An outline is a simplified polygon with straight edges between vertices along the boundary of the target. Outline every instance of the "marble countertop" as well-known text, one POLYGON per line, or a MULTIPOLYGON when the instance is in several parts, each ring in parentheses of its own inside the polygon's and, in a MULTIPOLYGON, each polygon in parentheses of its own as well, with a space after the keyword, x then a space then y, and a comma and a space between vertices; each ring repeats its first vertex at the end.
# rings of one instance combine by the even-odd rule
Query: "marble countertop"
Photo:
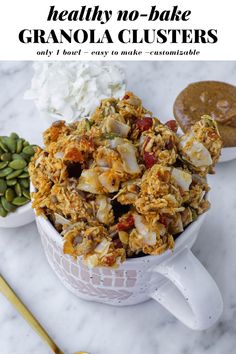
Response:
MULTIPOLYGON (((116 308, 100 304, 85 302, 78 299, 64 288, 54 274, 46 261, 37 231, 34 223, 17 229, 0 229, 0 270, 19 295, 59 345, 66 351, 71 353, 77 350, 85 350, 92 354, 200 354, 234 354, 236 345, 236 263, 235 251, 236 247, 236 194, 235 190, 236 160, 216 166, 216 175, 209 178, 212 188, 210 196, 212 207, 204 224, 193 250, 216 281, 221 290, 224 302, 224 312, 219 322, 209 330, 198 332, 190 330, 180 323, 163 308, 152 300, 143 304, 124 308, 116 308)), ((208 79, 221 80, 236 84, 236 62, 122 62, 121 65, 125 68, 130 89, 143 98, 144 104, 161 119, 166 120, 172 118, 172 105, 175 97, 179 91, 192 81, 208 79)), ((47 125, 41 120, 33 102, 23 100, 23 94, 29 86, 32 75, 32 62, 0 62, 0 135, 14 131, 35 143, 41 143, 40 133, 47 125)), ((0 293, 0 354, 50 354, 49 350, 0 293)))

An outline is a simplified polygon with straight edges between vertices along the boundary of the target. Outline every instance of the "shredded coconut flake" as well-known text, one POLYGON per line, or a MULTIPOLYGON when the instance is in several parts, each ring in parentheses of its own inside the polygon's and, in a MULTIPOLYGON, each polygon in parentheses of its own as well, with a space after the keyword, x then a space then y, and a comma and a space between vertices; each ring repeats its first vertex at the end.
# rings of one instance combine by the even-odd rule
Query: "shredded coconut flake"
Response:
POLYGON ((34 65, 34 75, 32 79, 30 90, 25 93, 25 99, 33 99, 40 112, 50 117, 51 122, 56 119, 62 119, 67 122, 71 122, 91 115, 99 104, 101 99, 108 97, 122 98, 126 89, 126 83, 124 71, 119 67, 110 64, 104 63, 64 62, 36 62, 34 65))

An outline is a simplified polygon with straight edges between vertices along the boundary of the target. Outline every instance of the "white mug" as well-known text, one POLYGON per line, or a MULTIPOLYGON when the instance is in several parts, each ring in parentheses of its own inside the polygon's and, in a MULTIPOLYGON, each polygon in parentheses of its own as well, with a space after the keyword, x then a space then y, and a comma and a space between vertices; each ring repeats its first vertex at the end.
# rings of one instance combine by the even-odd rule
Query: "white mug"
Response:
POLYGON ((196 239, 201 225, 205 217, 204 213, 195 221, 176 239, 174 251, 169 250, 160 255, 154 256, 147 256, 128 259, 116 269, 102 267, 98 268, 89 268, 83 264, 80 256, 76 259, 63 253, 63 239, 49 221, 41 216, 35 218, 48 261, 54 271, 63 284, 73 293, 80 298, 87 300, 118 306, 123 306, 137 304, 152 299, 156 300, 178 319, 191 329, 200 330, 206 329, 213 325, 219 318, 223 309, 222 297, 214 280, 190 250, 196 239))

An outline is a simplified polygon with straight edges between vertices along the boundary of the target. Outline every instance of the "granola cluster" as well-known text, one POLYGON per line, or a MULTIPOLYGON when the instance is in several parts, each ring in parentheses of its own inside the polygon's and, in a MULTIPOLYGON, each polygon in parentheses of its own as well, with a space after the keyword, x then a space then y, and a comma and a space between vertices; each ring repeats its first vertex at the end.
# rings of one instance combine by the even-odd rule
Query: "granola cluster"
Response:
POLYGON ((209 189, 206 179, 206 175, 213 172, 213 168, 220 155, 222 144, 216 124, 209 116, 205 116, 186 134, 181 137, 177 135, 177 124, 172 120, 163 124, 142 106, 141 100, 129 91, 122 100, 111 98, 103 100, 90 119, 86 119, 66 125, 64 121, 55 122, 44 134, 44 149, 38 148, 29 168, 31 179, 35 189, 33 196, 33 205, 38 215, 46 215, 64 239, 64 252, 75 257, 82 256, 88 266, 116 266, 127 258, 147 254, 156 255, 174 247, 174 240, 179 233, 210 206, 205 196, 209 189))

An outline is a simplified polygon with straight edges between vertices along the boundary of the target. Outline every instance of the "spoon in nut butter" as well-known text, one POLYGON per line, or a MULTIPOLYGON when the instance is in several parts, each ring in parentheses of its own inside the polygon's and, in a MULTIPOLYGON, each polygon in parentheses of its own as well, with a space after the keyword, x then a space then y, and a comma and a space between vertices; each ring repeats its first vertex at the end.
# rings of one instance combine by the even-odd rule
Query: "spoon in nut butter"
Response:
MULTIPOLYGON (((41 338, 46 342, 54 354, 65 354, 56 344, 37 320, 33 315, 26 307, 23 303, 18 297, 13 290, 2 276, 0 273, 0 291, 9 301, 24 318, 41 338)), ((73 354, 88 354, 90 353, 82 351, 78 351, 73 354)))

